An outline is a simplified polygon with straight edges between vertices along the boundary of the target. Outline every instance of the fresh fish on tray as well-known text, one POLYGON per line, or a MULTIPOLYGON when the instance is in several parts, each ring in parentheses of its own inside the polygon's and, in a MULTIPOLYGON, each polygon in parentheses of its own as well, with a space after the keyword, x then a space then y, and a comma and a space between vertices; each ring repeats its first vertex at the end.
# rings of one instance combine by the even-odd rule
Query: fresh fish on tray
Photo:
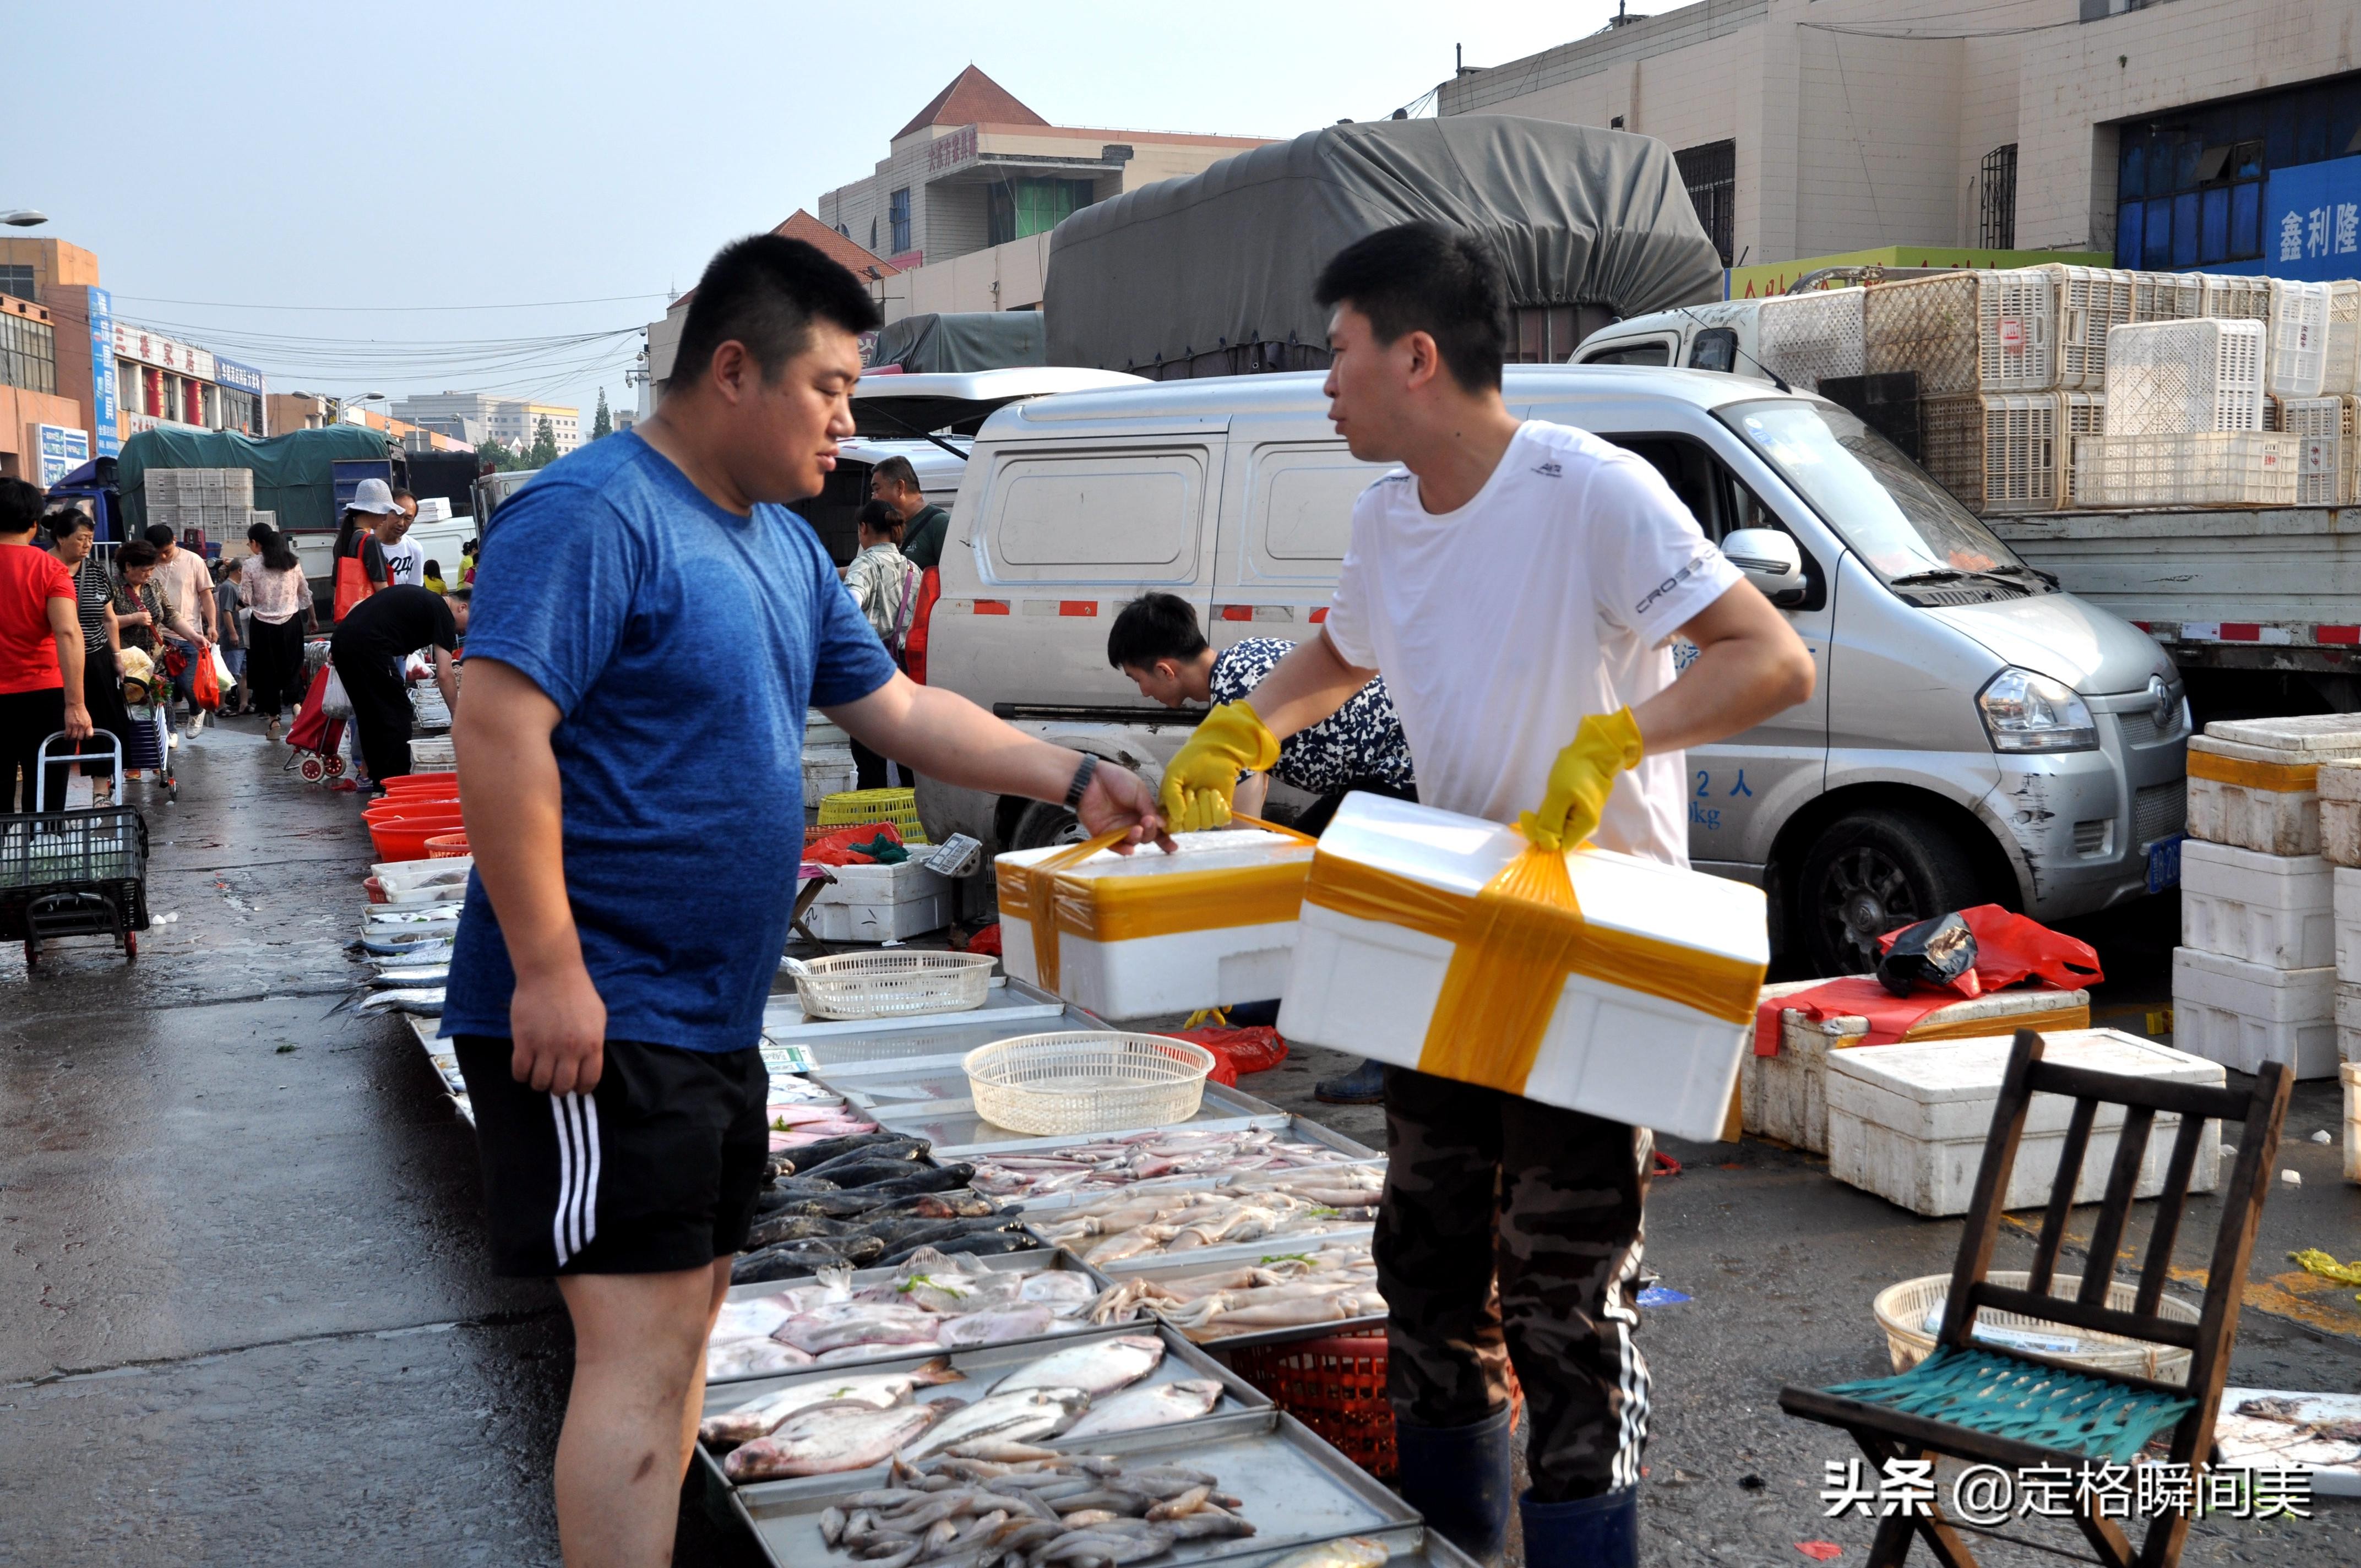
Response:
POLYGON ((1223 1132, 1199 1132, 1172 1128, 1050 1147, 1004 1152, 977 1158, 976 1189, 998 1196, 1044 1197, 1055 1193, 1109 1190, 1143 1181, 1181 1177, 1301 1170, 1346 1164, 1357 1157, 1323 1145, 1284 1137, 1277 1129, 1253 1128, 1223 1132))
POLYGON ((1032 1443, 1065 1431, 1092 1403, 1092 1396, 1078 1387, 1028 1387, 997 1392, 964 1407, 939 1423, 905 1452, 903 1458, 912 1461, 964 1442, 989 1440, 1032 1443))
POLYGON ((731 1450, 723 1461, 725 1475, 735 1483, 862 1469, 884 1461, 961 1406, 948 1399, 924 1404, 903 1404, 882 1409, 856 1404, 829 1404, 808 1409, 788 1419, 772 1433, 731 1450))
POLYGON ((330 1009, 330 1014, 348 1011, 369 1015, 398 1012, 425 1016, 440 1016, 445 992, 442 986, 363 991, 364 1000, 348 997, 330 1009))
POLYGON ((1079 1388, 1094 1399, 1140 1380, 1160 1365, 1166 1351, 1162 1341, 1152 1335, 1124 1335, 1055 1351, 1005 1375, 992 1388, 994 1394, 1030 1388, 1079 1388))
MULTIPOLYGON (((895 1460, 885 1486, 854 1493, 819 1514, 817 1527, 826 1547, 889 1568, 1115 1568, 1160 1556, 1185 1541, 1251 1537, 1256 1527, 1235 1511, 1242 1505, 1211 1473, 1177 1464, 1132 1464, 1100 1456, 1066 1456, 1003 1439, 955 1444, 916 1466, 895 1460)), ((1376 1562, 1356 1558, 1305 1568, 1377 1568, 1376 1562)))
POLYGON ((1093 1404, 1091 1409, 1061 1435, 1069 1439, 1104 1436, 1196 1419, 1209 1413, 1223 1397, 1223 1385, 1214 1379, 1186 1379, 1126 1389, 1093 1404))
POLYGON ((947 1357, 939 1357, 908 1372, 812 1379, 756 1398, 729 1411, 705 1418, 699 1428, 699 1439, 712 1444, 743 1442, 770 1434, 792 1416, 809 1406, 837 1402, 864 1405, 881 1409, 909 1402, 916 1387, 961 1381, 964 1376, 951 1367, 947 1357))
POLYGON ((1332 1244, 1313 1251, 1274 1255, 1252 1264, 1215 1265, 1198 1274, 1125 1280, 1102 1292, 1091 1305, 1092 1321, 1104 1325, 1132 1320, 1143 1310, 1172 1325, 1197 1343, 1279 1328, 1309 1326, 1385 1313, 1387 1307, 1378 1289, 1375 1267, 1367 1241, 1332 1244))
POLYGON ((448 964, 438 964, 380 969, 368 982, 370 988, 379 990, 409 987, 443 986, 448 978, 448 964))
POLYGON ((788 1370, 821 1360, 852 1360, 873 1354, 908 1354, 933 1346, 967 1348, 1086 1325, 1082 1316, 1095 1296, 1088 1276, 1076 1270, 1022 1272, 995 1269, 933 1246, 920 1246, 890 1278, 855 1288, 850 1266, 823 1266, 817 1280, 725 1304, 708 1345, 708 1378, 719 1380, 759 1375, 761 1370, 788 1370), (1073 1282, 1050 1288, 1038 1282, 1054 1273, 1073 1282))
POLYGON ((1307 1238, 1373 1220, 1383 1180, 1382 1170, 1354 1165, 1298 1177, 1239 1182, 1215 1189, 1120 1193, 1038 1216, 1036 1227, 1047 1240, 1075 1251, 1095 1266, 1139 1256, 1173 1255, 1200 1248, 1280 1238, 1307 1238))

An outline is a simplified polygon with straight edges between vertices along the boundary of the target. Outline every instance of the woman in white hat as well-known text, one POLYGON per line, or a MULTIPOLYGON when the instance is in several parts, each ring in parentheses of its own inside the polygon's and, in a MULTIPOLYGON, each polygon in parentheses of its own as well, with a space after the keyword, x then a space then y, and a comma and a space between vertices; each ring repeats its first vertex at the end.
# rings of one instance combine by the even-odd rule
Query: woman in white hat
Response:
POLYGON ((357 603, 389 585, 388 564, 373 531, 378 519, 401 510, 387 480, 370 477, 360 482, 353 499, 343 514, 334 554, 334 616, 338 621, 357 603))

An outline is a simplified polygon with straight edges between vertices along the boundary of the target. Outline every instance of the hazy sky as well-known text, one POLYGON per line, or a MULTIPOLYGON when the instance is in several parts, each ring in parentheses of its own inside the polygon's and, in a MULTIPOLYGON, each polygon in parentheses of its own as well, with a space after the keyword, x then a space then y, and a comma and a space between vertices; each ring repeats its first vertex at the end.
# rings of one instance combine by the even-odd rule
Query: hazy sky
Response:
POLYGON ((591 335, 645 324, 724 240, 774 225, 828 189, 869 173, 893 133, 971 61, 1055 125, 1288 137, 1342 117, 1381 118, 1450 76, 1455 43, 1472 64, 1494 64, 1596 31, 1614 3, 1435 5, 1433 0, 1137 5, 1010 0, 977 5, 507 4, 332 8, 235 0, 150 5, 84 1, 15 9, 5 30, 13 88, 0 101, 0 207, 36 206, 52 220, 37 231, 95 251, 118 314, 264 368, 273 389, 335 393, 489 390, 581 405, 586 429, 598 389, 620 406, 636 337, 591 335))

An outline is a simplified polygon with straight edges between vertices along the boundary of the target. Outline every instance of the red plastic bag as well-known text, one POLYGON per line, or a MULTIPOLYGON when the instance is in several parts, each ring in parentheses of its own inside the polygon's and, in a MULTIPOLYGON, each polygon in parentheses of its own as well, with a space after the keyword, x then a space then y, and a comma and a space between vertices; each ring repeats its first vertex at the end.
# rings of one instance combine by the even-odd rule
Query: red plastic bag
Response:
POLYGON ((874 864, 874 857, 853 846, 873 845, 881 835, 898 846, 903 842, 898 829, 892 823, 873 823, 808 832, 803 861, 822 865, 874 864))
POLYGON ((968 941, 966 950, 972 953, 998 957, 1003 955, 1002 926, 995 922, 978 930, 968 941))
MULTIPOLYGON (((2032 976, 2059 989, 2082 989, 2103 979, 2096 951, 2086 943, 2055 931, 2025 916, 1989 904, 1959 911, 1976 940, 1977 956, 1973 972, 1982 992, 2002 990, 2032 976)), ((1881 951, 1889 948, 1899 931, 1880 938, 1881 951)))
POLYGON ((1274 1026, 1239 1027, 1211 1026, 1174 1032, 1170 1036, 1202 1046, 1215 1056, 1215 1065, 1209 1076, 1212 1081, 1235 1088, 1241 1074, 1258 1072, 1277 1067, 1286 1059, 1289 1049, 1274 1026))
POLYGON ((213 659, 209 652, 199 653, 192 663, 191 680, 192 700, 197 707, 209 712, 218 710, 221 703, 221 693, 213 659))

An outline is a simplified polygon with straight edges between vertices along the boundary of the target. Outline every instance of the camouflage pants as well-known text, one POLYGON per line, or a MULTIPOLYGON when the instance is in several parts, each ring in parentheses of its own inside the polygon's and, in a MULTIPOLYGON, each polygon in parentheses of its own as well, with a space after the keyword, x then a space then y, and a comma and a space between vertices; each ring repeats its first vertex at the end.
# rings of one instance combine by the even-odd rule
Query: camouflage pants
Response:
POLYGON ((1389 1394, 1399 1419, 1422 1426, 1453 1427, 1480 1420, 1508 1400, 1507 1367, 1512 1360, 1526 1402, 1529 1466, 1536 1502, 1553 1503, 1598 1495, 1638 1483, 1648 1410, 1648 1373, 1634 1337, 1652 1136, 1646 1130, 1396 1067, 1385 1070, 1389 1168, 1373 1247, 1380 1288, 1390 1308, 1389 1394))

